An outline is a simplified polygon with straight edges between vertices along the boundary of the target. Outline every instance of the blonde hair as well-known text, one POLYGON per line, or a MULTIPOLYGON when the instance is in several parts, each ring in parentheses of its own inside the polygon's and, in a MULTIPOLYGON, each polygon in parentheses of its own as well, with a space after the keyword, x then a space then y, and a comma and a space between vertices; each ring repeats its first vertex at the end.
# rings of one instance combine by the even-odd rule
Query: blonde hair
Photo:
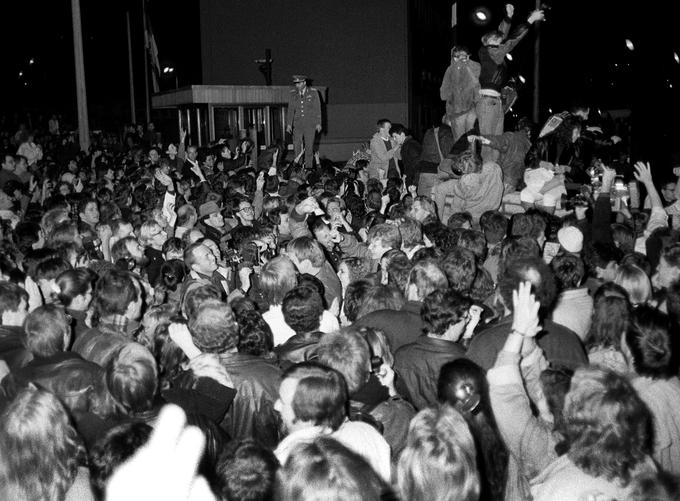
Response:
POLYGON ((148 220, 142 224, 139 230, 139 241, 144 245, 149 245, 149 244, 154 232, 157 229, 162 231, 161 226, 154 220, 148 220))
POLYGON ((477 501, 480 491, 480 480, 476 465, 476 451, 473 438, 463 417, 453 407, 443 405, 438 407, 425 409, 418 413, 410 423, 407 444, 400 457, 397 468, 398 485, 403 499, 414 501, 477 501))
POLYGON ((84 456, 84 450, 76 432, 70 423, 68 414, 55 395, 50 392, 30 386, 21 390, 0 417, 0 498, 5 499, 25 500, 35 501, 63 499, 76 478, 79 458, 84 456))
POLYGON ((619 267, 615 278, 613 282, 627 290, 632 305, 644 304, 651 298, 652 292, 652 288, 650 279, 644 271, 636 265, 632 264, 624 264, 619 267))

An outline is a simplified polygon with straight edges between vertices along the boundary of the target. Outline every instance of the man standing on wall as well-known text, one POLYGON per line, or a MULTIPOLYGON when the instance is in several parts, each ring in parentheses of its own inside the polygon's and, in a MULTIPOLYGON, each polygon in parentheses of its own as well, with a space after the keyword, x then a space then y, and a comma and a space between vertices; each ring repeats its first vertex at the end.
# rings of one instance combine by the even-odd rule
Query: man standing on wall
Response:
MULTIPOLYGON (((479 99, 476 104, 476 111, 481 135, 501 135, 504 131, 504 113, 501 98, 501 91, 508 79, 508 71, 506 59, 507 54, 525 37, 529 30, 529 26, 544 19, 544 10, 536 10, 531 13, 526 23, 518 26, 512 36, 508 37, 514 11, 513 5, 506 4, 506 16, 501 23, 498 30, 490 31, 482 37, 483 46, 479 49, 479 61, 481 65, 479 80, 480 86, 479 99)), ((482 157, 484 161, 496 161, 499 153, 484 145, 482 151, 482 157)))
POLYGON ((322 129, 321 120, 321 107, 319 94, 317 90, 311 87, 307 87, 307 77, 303 75, 294 75, 293 80, 295 87, 290 93, 287 112, 286 127, 287 132, 292 132, 296 158, 302 150, 304 138, 305 158, 305 168, 313 168, 314 145, 316 133, 320 133, 322 129))

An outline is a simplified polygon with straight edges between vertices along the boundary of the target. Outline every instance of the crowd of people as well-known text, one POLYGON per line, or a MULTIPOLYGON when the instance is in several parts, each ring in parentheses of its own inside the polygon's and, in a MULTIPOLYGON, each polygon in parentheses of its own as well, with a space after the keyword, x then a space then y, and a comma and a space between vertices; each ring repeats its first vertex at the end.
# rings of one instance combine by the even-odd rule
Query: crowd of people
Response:
MULTIPOLYGON (((447 116, 418 142, 404 126, 381 118, 368 150, 339 165, 309 154, 290 159, 280 144, 255 153, 251 141, 225 138, 199 149, 183 131, 177 144, 163 144, 154 128, 127 128, 123 137, 98 136, 87 153, 57 129, 4 131, 0 191, 0 494, 1 500, 219 500, 600 501, 674 500, 680 498, 680 384, 677 334, 680 317, 680 238, 674 227, 680 215, 680 182, 659 177, 648 163, 625 164, 621 138, 592 125, 586 105, 552 117, 539 133, 527 119, 513 133, 487 124, 501 89, 489 72, 520 39, 507 40, 509 18, 502 30, 485 37, 480 68, 471 68, 468 79, 450 78, 474 94, 447 103, 447 116)), ((451 66, 470 60, 467 49, 454 47, 451 66)), ((540 12, 529 15, 530 24, 543 18, 540 12)))

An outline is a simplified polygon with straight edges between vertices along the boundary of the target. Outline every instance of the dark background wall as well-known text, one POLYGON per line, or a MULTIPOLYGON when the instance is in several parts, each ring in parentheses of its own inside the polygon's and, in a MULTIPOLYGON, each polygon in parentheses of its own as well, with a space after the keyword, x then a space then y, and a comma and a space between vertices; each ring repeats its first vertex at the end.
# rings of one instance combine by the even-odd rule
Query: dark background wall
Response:
POLYGON ((249 0, 201 0, 201 38, 204 84, 262 85, 265 81, 254 60, 264 57, 266 47, 272 49, 274 85, 290 85, 292 74, 307 74, 315 85, 328 87, 325 128, 327 133, 322 140, 322 148, 347 148, 369 138, 374 131, 375 121, 383 116, 407 124, 409 102, 407 0, 249 0))

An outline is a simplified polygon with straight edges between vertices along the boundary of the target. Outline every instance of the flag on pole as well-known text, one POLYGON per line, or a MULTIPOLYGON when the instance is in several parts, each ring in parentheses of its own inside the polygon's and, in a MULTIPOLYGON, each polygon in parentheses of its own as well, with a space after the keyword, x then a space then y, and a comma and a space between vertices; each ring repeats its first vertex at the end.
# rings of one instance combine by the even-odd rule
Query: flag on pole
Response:
POLYGON ((158 55, 158 50, 152 30, 147 9, 146 13, 145 26, 145 43, 148 56, 152 71, 152 81, 154 94, 160 91, 159 82, 161 71, 158 55))

